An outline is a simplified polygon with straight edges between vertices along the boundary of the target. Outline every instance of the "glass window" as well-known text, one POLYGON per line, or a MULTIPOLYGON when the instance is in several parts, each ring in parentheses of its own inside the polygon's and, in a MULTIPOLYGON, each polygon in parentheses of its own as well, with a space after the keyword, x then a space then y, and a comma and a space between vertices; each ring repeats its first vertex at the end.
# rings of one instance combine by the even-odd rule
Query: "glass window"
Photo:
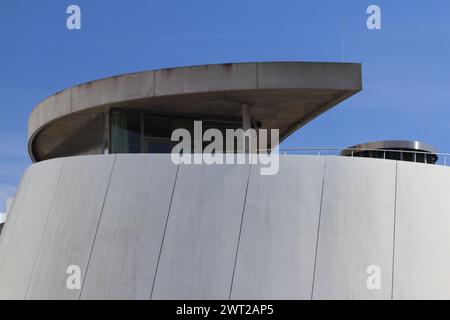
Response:
POLYGON ((172 125, 171 124, 171 119, 167 117, 148 115, 144 115, 144 136, 147 137, 170 138, 171 134, 172 125))
POLYGON ((140 114, 138 113, 130 113, 128 117, 128 152, 131 153, 141 153, 141 121, 140 114))
POLYGON ((128 113, 124 111, 113 111, 111 114, 111 153, 141 153, 141 141, 140 114, 133 112, 128 113))
POLYGON ((172 132, 177 129, 182 128, 187 129, 193 138, 193 129, 194 119, 190 118, 173 117, 163 116, 158 116, 146 114, 144 117, 144 152, 151 153, 170 153, 173 147, 178 142, 174 141, 171 141, 172 132))
MULTIPOLYGON (((194 118, 169 116, 146 114, 140 111, 113 110, 111 113, 111 153, 170 153, 172 149, 178 142, 170 140, 173 131, 180 128, 186 129, 190 132, 193 144, 194 142, 194 121, 199 119, 194 118)), ((243 127, 240 121, 231 121, 220 119, 203 120, 203 132, 210 128, 220 129, 225 139, 225 129, 234 129, 243 127)))
POLYGON ((145 150, 146 153, 170 153, 174 145, 174 143, 168 139, 149 138, 145 138, 144 140, 145 150))

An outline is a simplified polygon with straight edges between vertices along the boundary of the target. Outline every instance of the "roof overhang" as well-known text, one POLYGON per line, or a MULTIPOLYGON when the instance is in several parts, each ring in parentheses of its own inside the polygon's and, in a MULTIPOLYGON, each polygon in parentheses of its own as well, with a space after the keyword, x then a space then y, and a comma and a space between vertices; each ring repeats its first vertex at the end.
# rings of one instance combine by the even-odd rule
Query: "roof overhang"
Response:
POLYGON ((342 63, 287 62, 269 62, 265 63, 236 63, 174 68, 127 74, 89 82, 67 89, 49 97, 39 104, 32 112, 29 119, 29 152, 33 160, 39 160, 41 154, 45 154, 71 137, 96 116, 113 107, 132 109, 142 109, 149 112, 214 117, 241 118, 243 105, 247 106, 253 120, 261 122, 262 128, 279 129, 281 140, 316 117, 362 89, 361 72, 361 64, 342 63))

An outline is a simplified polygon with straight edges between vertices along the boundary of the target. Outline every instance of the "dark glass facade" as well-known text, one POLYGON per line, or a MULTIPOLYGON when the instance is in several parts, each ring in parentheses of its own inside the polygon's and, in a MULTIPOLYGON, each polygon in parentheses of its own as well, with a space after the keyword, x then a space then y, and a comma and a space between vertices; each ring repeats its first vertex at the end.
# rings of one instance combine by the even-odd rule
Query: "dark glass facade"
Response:
POLYGON ((172 132, 177 129, 185 129, 189 131, 193 141, 194 135, 194 121, 202 121, 202 130, 203 132, 211 128, 219 129, 225 135, 225 129, 236 129, 242 127, 242 122, 237 120, 223 119, 219 118, 213 119, 204 119, 200 117, 188 117, 177 115, 170 115, 150 114, 143 111, 115 110, 111 110, 110 115, 110 153, 170 153, 174 145, 178 143, 177 141, 171 141, 172 132))

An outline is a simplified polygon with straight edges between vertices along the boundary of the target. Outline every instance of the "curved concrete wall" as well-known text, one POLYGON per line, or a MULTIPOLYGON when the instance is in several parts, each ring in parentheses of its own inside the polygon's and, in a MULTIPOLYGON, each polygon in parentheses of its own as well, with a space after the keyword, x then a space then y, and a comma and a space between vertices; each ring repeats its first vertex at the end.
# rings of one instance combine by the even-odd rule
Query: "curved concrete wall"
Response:
POLYGON ((25 172, 0 240, 0 299, 113 299, 363 299, 450 298, 450 202, 447 196, 450 189, 450 168, 436 166, 375 159, 335 157, 281 156, 279 174, 272 176, 260 176, 258 166, 227 166, 173 165, 168 155, 139 155, 88 156, 57 159, 34 164, 25 172), (80 290, 66 289, 66 270, 69 265, 80 265, 82 285, 80 290), (367 286, 367 266, 377 265, 381 271, 381 289, 369 290, 367 286))
POLYGON ((294 131, 313 119, 361 90, 361 64, 345 63, 302 62, 260 62, 258 63, 234 63, 173 68, 122 75, 88 82, 52 95, 39 104, 32 112, 29 118, 28 137, 29 154, 34 162, 59 157, 102 154, 106 143, 104 139, 106 129, 104 114, 112 108, 125 108, 160 114, 185 115, 190 117, 238 119, 242 119, 244 106, 254 122, 258 122, 262 129, 279 129, 281 141, 294 131))
POLYGON ((80 111, 106 105, 142 99, 187 94, 194 94, 211 92, 240 91, 259 89, 263 90, 303 88, 316 90, 327 89, 350 91, 347 95, 353 94, 361 90, 361 66, 357 64, 346 63, 300 62, 261 62, 259 63, 237 63, 181 67, 126 74, 88 82, 59 92, 47 98, 34 108, 29 118, 28 134, 30 138, 42 127, 54 120, 80 111))

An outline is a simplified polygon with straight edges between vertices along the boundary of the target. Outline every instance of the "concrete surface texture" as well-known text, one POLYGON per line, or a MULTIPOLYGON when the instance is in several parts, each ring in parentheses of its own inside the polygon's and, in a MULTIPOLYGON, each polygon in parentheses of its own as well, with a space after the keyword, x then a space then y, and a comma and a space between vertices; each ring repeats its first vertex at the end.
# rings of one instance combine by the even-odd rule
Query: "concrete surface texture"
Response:
POLYGON ((32 165, 25 172, 0 239, 0 298, 7 299, 280 299, 450 299, 450 202, 447 195, 450 189, 450 168, 380 159, 307 156, 281 156, 279 174, 272 176, 260 176, 257 165, 172 165, 169 155, 129 155, 86 156, 49 160, 32 165), (72 290, 66 288, 67 268, 76 264, 81 270, 81 288, 72 290), (380 287, 374 289, 367 286, 369 266, 379 267, 380 287))
POLYGON ((348 63, 331 63, 295 62, 267 63, 236 63, 173 68, 122 75, 93 81, 70 88, 50 96, 35 107, 30 116, 28 129, 30 154, 33 160, 51 159, 56 156, 60 157, 103 153, 103 139, 102 116, 105 111, 115 107, 143 110, 147 112, 196 115, 211 117, 241 118, 244 105, 249 109, 253 121, 259 121, 264 129, 278 128, 282 139, 317 116, 358 92, 362 89, 361 72, 361 65, 348 63))

